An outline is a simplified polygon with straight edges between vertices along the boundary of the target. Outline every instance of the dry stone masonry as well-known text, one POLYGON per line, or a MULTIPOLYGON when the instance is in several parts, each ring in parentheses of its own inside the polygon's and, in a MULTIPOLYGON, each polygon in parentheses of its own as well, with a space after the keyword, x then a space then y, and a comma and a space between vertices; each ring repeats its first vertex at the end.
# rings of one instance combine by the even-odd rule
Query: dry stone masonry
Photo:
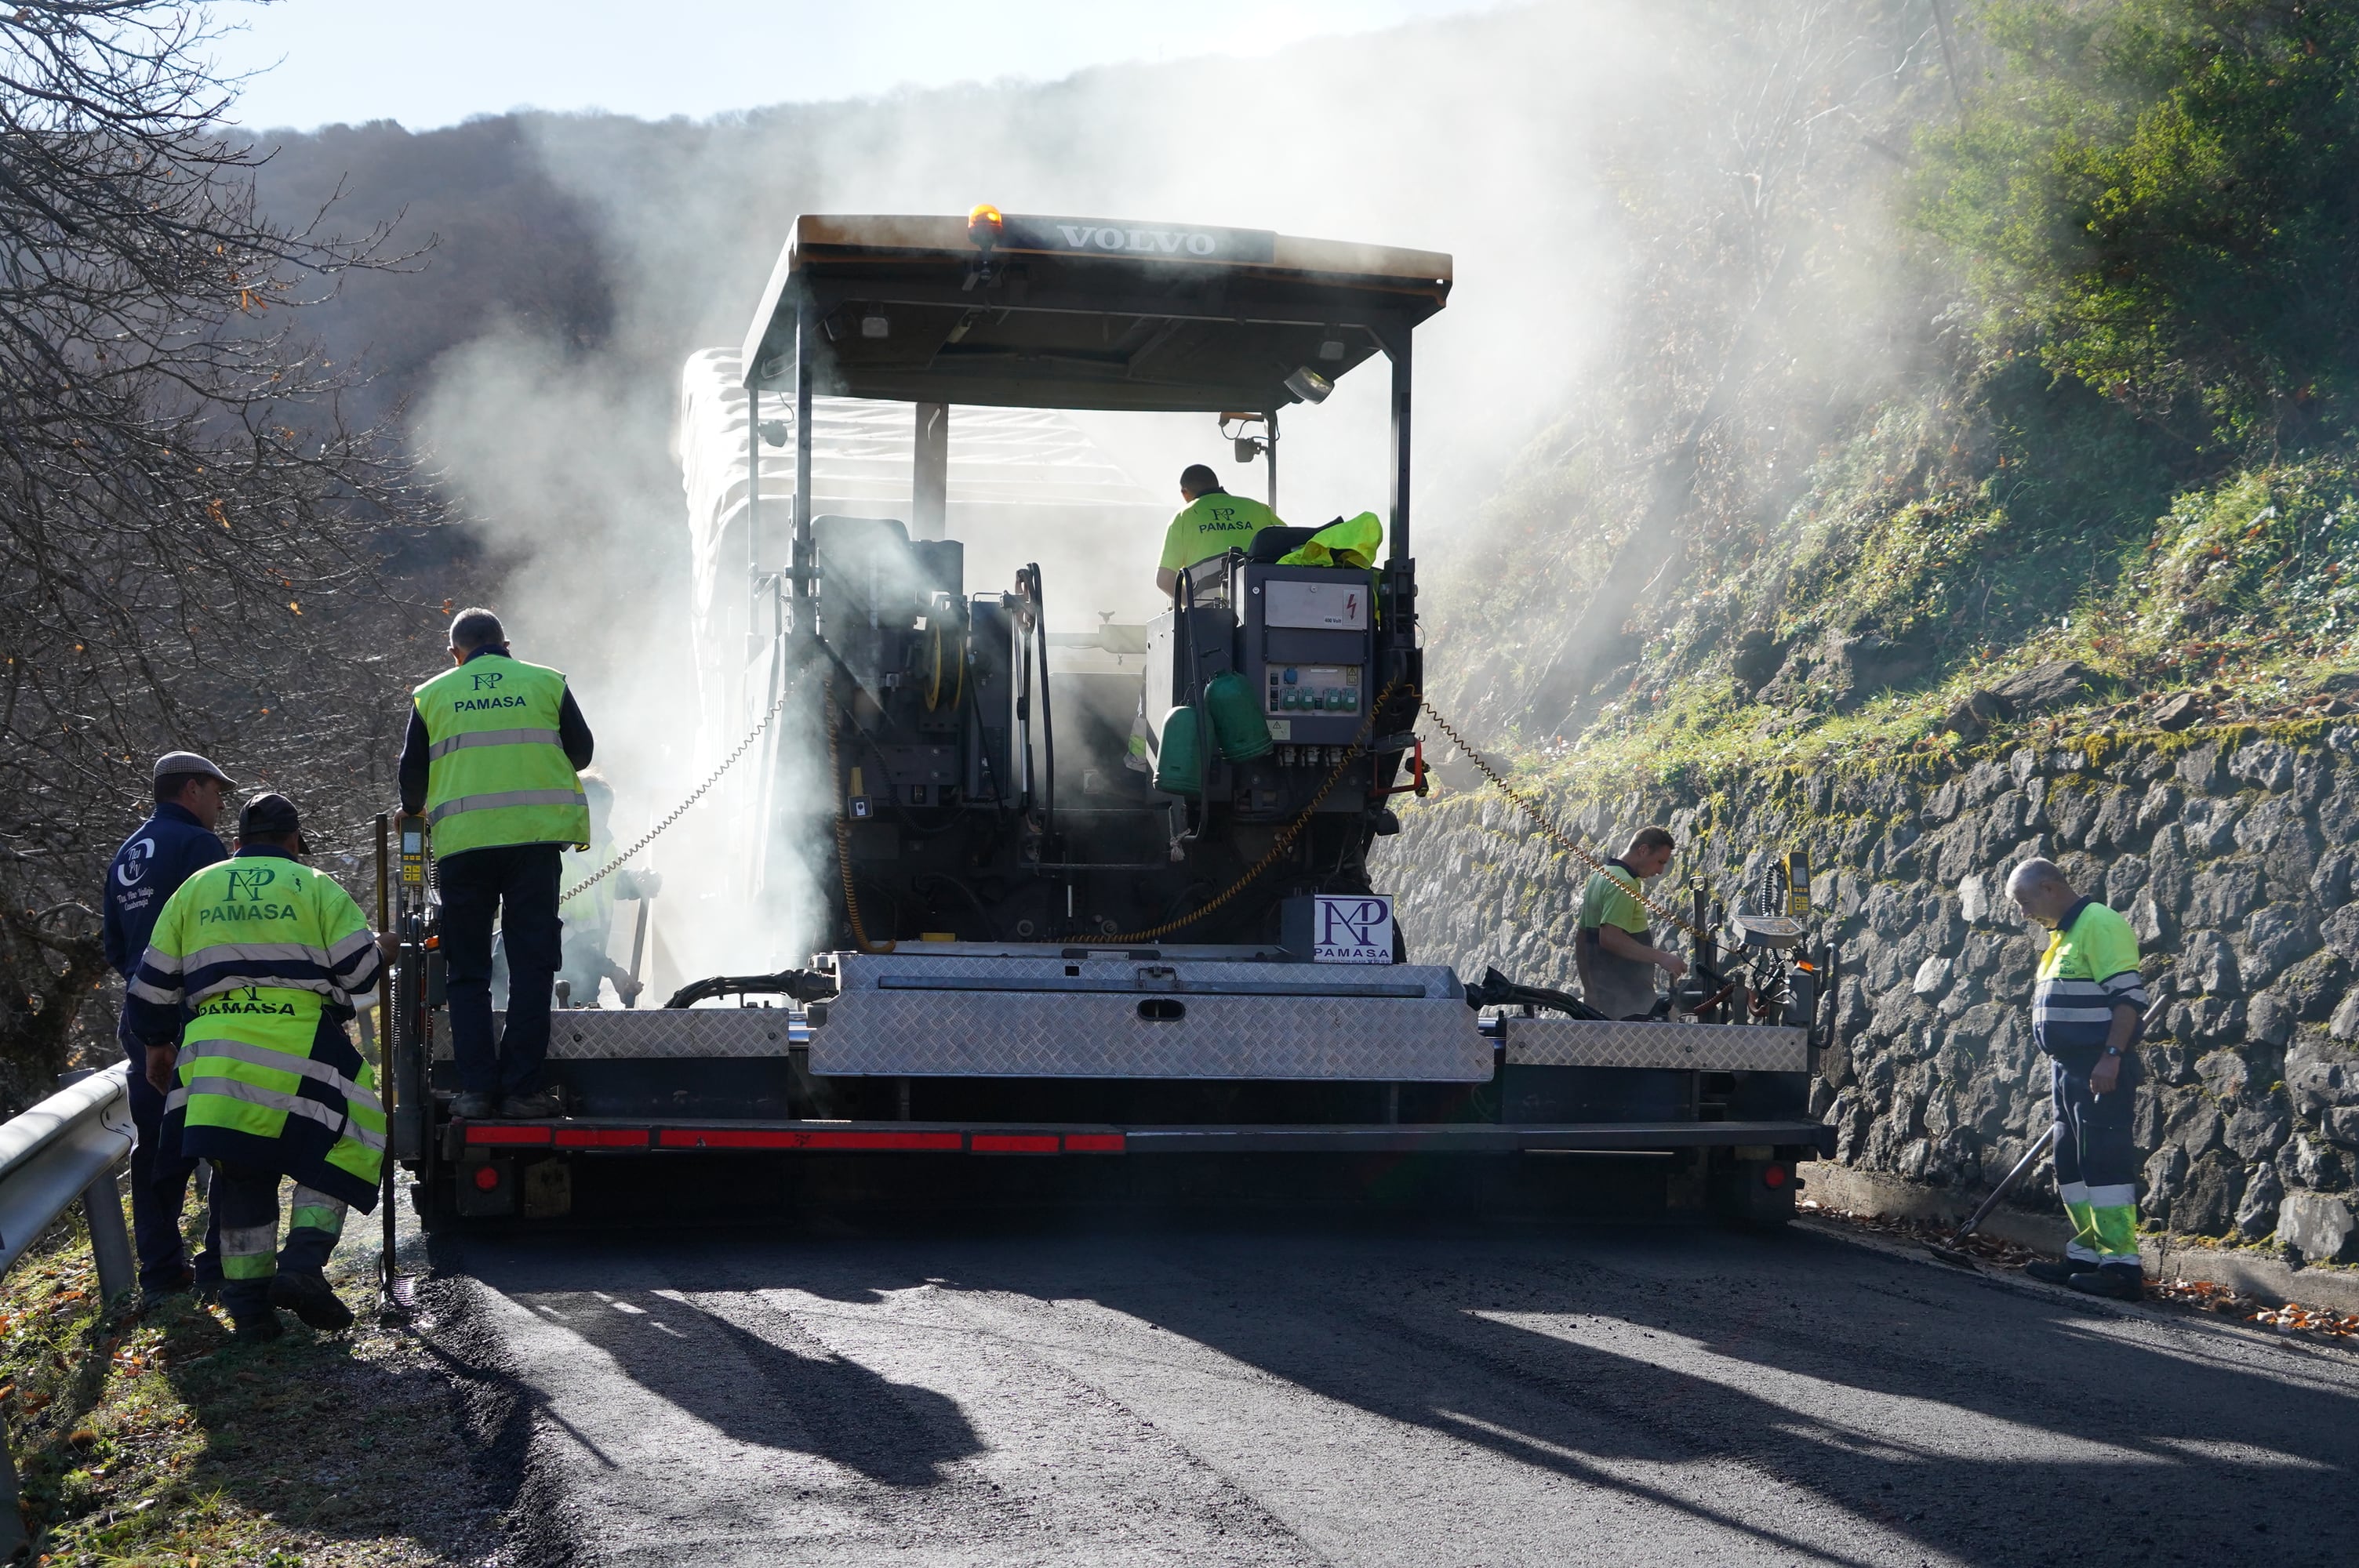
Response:
MULTIPOLYGON (((2033 853, 2057 858, 2079 887, 2127 914, 2140 936, 2148 980, 2171 1006, 2146 1043, 2135 1126, 2144 1164, 2143 1213, 2158 1229, 2282 1247, 2297 1262, 2359 1261, 2359 729, 2310 725, 2266 733, 2247 729, 2017 748, 1939 775, 1888 762, 1757 779, 1722 795, 1674 784, 1551 804, 1592 844, 1612 849, 1638 824, 1665 822, 1682 840, 1672 880, 1699 865, 1726 892, 1746 885, 1765 856, 1805 847, 1818 870, 1812 892, 1843 951, 1839 1042, 1823 1054, 1812 1087, 1812 1110, 1838 1129, 1838 1160, 1930 1184, 1973 1187, 1995 1180, 2050 1120, 2047 1062, 2031 1042, 2027 1001, 2043 933, 2023 923, 2003 892, 2007 868, 2033 853)), ((1396 891, 1406 935, 1419 957, 1570 988, 1575 916, 1587 869, 1555 849, 1495 794, 1463 791, 1419 803, 1387 845, 1377 884, 1396 891)))

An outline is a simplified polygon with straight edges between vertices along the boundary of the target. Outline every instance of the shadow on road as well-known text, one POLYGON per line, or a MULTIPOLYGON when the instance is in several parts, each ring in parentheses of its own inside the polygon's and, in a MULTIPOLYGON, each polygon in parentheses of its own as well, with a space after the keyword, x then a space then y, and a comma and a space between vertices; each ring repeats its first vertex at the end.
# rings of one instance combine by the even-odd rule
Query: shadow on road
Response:
MULTIPOLYGON (((2359 1371, 2347 1357, 2263 1344, 2206 1321, 2154 1321, 1931 1269, 1805 1233, 1763 1238, 1624 1229, 1307 1226, 1057 1233, 951 1230, 754 1244, 537 1242, 514 1261, 482 1258, 484 1277, 606 1350, 634 1380, 736 1438, 818 1453, 896 1487, 924 1487, 982 1444, 951 1399, 839 1359, 795 1326, 796 1300, 868 1303, 912 1287, 1102 1308, 1103 1341, 1034 1349, 1060 1368, 1129 1357, 1128 1376, 1162 1364, 1124 1338, 1148 1326, 1323 1400, 1440 1433, 1531 1467, 1747 1533, 1766 1551, 1867 1563, 1830 1546, 1825 1518, 1792 1530, 1726 1467, 1742 1466, 1922 1545, 1973 1562, 2342 1562, 2349 1541, 2310 1525, 2359 1468, 2359 1371), (533 1279, 585 1244, 634 1284, 657 1268, 674 1291, 548 1293, 533 1279), (729 1322, 674 1294, 714 1292, 729 1322)), ((1018 1345, 1027 1329, 984 1328, 1018 1345)))
POLYGON ((798 1328, 788 1315, 756 1309, 737 1314, 759 1323, 765 1333, 705 1311, 673 1292, 639 1291, 536 1293, 527 1300, 530 1309, 604 1351, 633 1381, 741 1444, 801 1451, 845 1466, 872 1480, 896 1487, 924 1487, 940 1481, 942 1465, 980 1450, 980 1441, 952 1400, 930 1389, 889 1380, 856 1362, 838 1357, 798 1328))

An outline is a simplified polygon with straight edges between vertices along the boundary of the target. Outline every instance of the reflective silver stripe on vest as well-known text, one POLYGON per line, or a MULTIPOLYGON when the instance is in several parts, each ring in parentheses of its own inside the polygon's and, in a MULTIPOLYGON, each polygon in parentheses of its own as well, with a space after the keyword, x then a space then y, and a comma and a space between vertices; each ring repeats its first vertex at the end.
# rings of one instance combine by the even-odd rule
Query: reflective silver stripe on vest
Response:
POLYGON ((364 1105, 382 1113, 383 1106, 377 1097, 326 1063, 238 1040, 211 1039, 190 1043, 186 1048, 186 1058, 226 1057, 274 1071, 280 1071, 306 1077, 338 1090, 350 1102, 364 1105))
POLYGON ((209 1076, 201 1087, 193 1090, 187 1087, 175 1088, 166 1100, 165 1114, 185 1109, 193 1091, 239 1100, 307 1119, 375 1152, 383 1152, 387 1144, 384 1136, 371 1131, 321 1102, 263 1088, 229 1076, 209 1076))
POLYGON ((184 955, 182 962, 186 970, 201 970, 220 964, 237 961, 269 962, 306 958, 317 966, 323 975, 333 968, 333 959, 328 949, 308 944, 288 942, 285 943, 228 943, 211 945, 184 955))
POLYGON ((132 995, 152 1003, 168 1005, 181 1000, 179 991, 168 992, 135 978, 127 982, 127 991, 132 995))
POLYGON ((545 789, 515 791, 456 797, 432 808, 428 814, 429 824, 438 823, 449 816, 464 812, 519 806, 586 805, 586 795, 579 789, 545 789))
POLYGON ((429 762, 443 757, 459 749, 495 745, 544 744, 555 746, 561 745, 560 731, 552 729, 516 728, 459 733, 431 743, 428 752, 429 762))

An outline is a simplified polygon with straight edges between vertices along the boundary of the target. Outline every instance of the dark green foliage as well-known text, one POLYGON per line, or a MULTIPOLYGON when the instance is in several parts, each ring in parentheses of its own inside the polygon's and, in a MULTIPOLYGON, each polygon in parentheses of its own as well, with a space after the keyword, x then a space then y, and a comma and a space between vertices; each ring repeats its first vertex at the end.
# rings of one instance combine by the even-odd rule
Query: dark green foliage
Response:
POLYGON ((2339 0, 2114 0, 2102 5, 1995 0, 1982 19, 2004 62, 1959 125, 1924 134, 1923 222, 1959 253, 1978 300, 1984 341, 1997 353, 2028 350, 2051 372, 2076 379, 2218 458, 2348 425, 2359 346, 2359 295, 2350 287, 2359 234, 2359 8, 2339 0))

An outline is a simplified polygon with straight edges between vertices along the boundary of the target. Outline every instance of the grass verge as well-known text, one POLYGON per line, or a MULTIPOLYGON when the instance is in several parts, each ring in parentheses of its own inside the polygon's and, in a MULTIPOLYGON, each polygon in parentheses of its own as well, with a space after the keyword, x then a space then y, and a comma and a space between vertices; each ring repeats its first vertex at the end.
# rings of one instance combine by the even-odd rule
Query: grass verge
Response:
MULTIPOLYGON (((270 1346, 233 1346, 225 1315, 184 1295, 143 1317, 130 1303, 101 1303, 85 1231, 77 1209, 0 1280, 0 1412, 20 1477, 21 1505, 37 1565, 255 1565, 487 1563, 500 1560, 501 1523, 473 1473, 456 1422, 450 1383, 430 1350, 412 1331, 379 1325, 367 1312, 351 1331, 321 1336, 288 1318, 286 1336, 270 1346)), ((375 1249, 360 1217, 330 1271, 349 1304, 373 1307, 375 1249)))

